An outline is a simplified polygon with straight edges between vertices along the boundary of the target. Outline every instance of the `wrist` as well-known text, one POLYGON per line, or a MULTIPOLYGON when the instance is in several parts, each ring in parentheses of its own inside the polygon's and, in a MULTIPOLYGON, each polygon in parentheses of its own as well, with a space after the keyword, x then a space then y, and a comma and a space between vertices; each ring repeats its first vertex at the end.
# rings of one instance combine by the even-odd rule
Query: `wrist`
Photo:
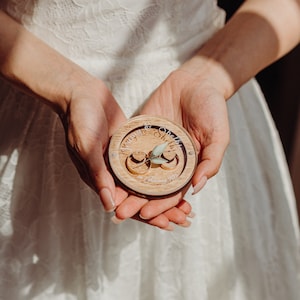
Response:
POLYGON ((0 40, 5 42, 0 44, 0 73, 9 81, 26 93, 35 96, 53 108, 59 114, 67 112, 66 111, 74 89, 81 85, 84 86, 86 82, 95 81, 94 77, 39 39, 9 16, 0 11, 0 22, 7 25, 0 29, 0 40))
POLYGON ((195 82, 199 82, 204 81, 208 82, 223 96, 225 100, 229 99, 235 91, 235 87, 233 82, 229 74, 223 66, 218 61, 200 54, 199 53, 183 64, 179 69, 190 74, 195 82))
MULTIPOLYGON (((76 65, 70 62, 64 69, 65 70, 61 72, 55 77, 56 84, 53 84, 51 81, 47 83, 48 87, 47 88, 48 94, 47 96, 45 90, 43 91, 44 97, 48 103, 59 115, 67 113, 69 107, 72 100, 79 97, 87 98, 86 91, 90 91, 92 94, 92 90, 96 88, 99 84, 99 80, 91 75, 87 72, 76 65)), ((52 75, 55 76, 55 74, 52 75)))

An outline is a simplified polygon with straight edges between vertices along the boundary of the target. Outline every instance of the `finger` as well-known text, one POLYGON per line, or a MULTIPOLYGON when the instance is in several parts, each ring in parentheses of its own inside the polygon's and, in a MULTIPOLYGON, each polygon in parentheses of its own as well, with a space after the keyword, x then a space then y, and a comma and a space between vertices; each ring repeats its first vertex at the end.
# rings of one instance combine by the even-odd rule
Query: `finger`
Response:
MULTIPOLYGON (((192 224, 186 217, 192 217, 191 212, 191 207, 187 201, 183 200, 178 204, 178 207, 174 207, 170 209, 166 212, 162 214, 151 219, 147 220, 140 218, 139 214, 136 214, 130 217, 133 219, 146 224, 158 227, 158 228, 170 231, 174 229, 174 226, 170 222, 174 223, 182 227, 188 227, 192 224)), ((115 224, 119 224, 123 222, 128 216, 123 215, 124 211, 120 213, 117 208, 116 215, 111 219, 115 224)), ((141 198, 135 197, 131 197, 130 202, 126 203, 135 206, 135 210, 137 210, 141 204, 141 198)))
MULTIPOLYGON (((161 229, 167 230, 170 231, 174 230, 174 225, 171 223, 174 223, 182 227, 188 227, 192 224, 191 223, 186 217, 187 217, 184 213, 184 212, 177 208, 173 208, 163 214, 160 215, 149 220, 141 219, 138 214, 135 215, 131 217, 133 219, 143 223, 157 227, 161 229)), ((113 216, 111 220, 116 224, 121 224, 124 220, 125 219, 120 219, 116 216, 113 216)))
POLYGON ((82 180, 96 192, 99 196, 104 208, 108 213, 114 210, 116 205, 113 197, 113 193, 111 192, 114 188, 112 182, 114 181, 110 177, 111 177, 110 173, 107 171, 106 166, 102 167, 104 162, 99 162, 100 169, 102 169, 101 174, 92 169, 96 167, 94 163, 90 166, 84 161, 76 151, 69 149, 70 156, 74 164, 77 169, 82 180), (106 178, 107 184, 99 178, 106 178))
POLYGON ((87 161, 89 173, 94 186, 100 197, 100 199, 106 211, 109 212, 113 211, 116 207, 115 199, 116 195, 114 179, 107 168, 103 155, 100 150, 95 152, 91 152, 87 161))
POLYGON ((70 147, 68 147, 67 146, 69 155, 79 174, 82 180, 94 190, 95 190, 95 187, 94 187, 89 174, 87 170, 87 168, 84 162, 81 158, 76 151, 75 151, 70 147))
POLYGON ((207 146, 203 148, 200 154, 200 162, 197 167, 192 179, 192 183, 194 190, 193 194, 198 193, 204 186, 209 178, 213 177, 219 171, 224 155, 227 145, 218 143, 212 143, 207 146))
POLYGON ((115 212, 117 218, 123 220, 132 217, 137 214, 140 210, 148 201, 147 199, 141 198, 134 195, 131 195, 125 199, 117 208, 115 212))
POLYGON ((192 207, 190 203, 183 199, 184 200, 181 200, 177 206, 177 208, 181 210, 183 212, 188 216, 191 216, 192 214, 192 207))
POLYGON ((163 214, 169 219, 169 221, 174 223, 183 227, 189 227, 191 223, 187 218, 192 218, 196 215, 192 212, 192 208, 191 205, 187 201, 183 199, 179 203, 176 207, 170 209, 163 214))
POLYGON ((171 223, 172 222, 180 226, 185 227, 189 227, 191 223, 188 219, 187 221, 187 215, 181 210, 176 207, 174 207, 164 213, 164 217, 165 215, 171 223))
POLYGON ((173 231, 174 229, 174 225, 170 223, 168 218, 163 214, 160 215, 150 220, 145 220, 140 218, 139 215, 136 215, 132 218, 146 224, 157 227, 161 229, 169 231, 173 231))
MULTIPOLYGON (((142 219, 139 215, 136 215, 132 217, 134 219, 144 223, 158 227, 162 229, 169 230, 173 230, 174 226, 171 222, 182 227, 188 227, 192 224, 191 223, 188 219, 187 221, 187 215, 184 211, 177 207, 174 207, 160 215, 149 220, 142 219)), ((184 203, 183 204, 184 209, 188 212, 190 211, 184 203)))
POLYGON ((189 213, 191 212, 191 208, 190 204, 186 201, 182 199, 185 194, 191 185, 189 184, 183 188, 180 192, 173 196, 168 198, 149 201, 141 210, 140 215, 141 218, 146 219, 151 219, 176 206, 180 209, 185 210, 189 213))
POLYGON ((80 174, 84 181, 88 183, 95 191, 100 197, 100 199, 103 204, 105 210, 109 212, 114 210, 116 206, 114 201, 115 193, 115 187, 114 180, 107 168, 103 155, 103 151, 101 142, 90 139, 89 143, 81 143, 79 139, 73 142, 73 147, 70 148, 72 153, 73 160, 80 174))
MULTIPOLYGON (((156 217, 150 220, 145 220, 140 218, 138 214, 135 214, 135 215, 131 217, 133 219, 143 223, 146 224, 160 228, 168 231, 172 231, 174 228, 173 224, 170 223, 168 218, 164 215, 163 214, 156 217)), ((118 224, 122 223, 124 220, 125 219, 121 219, 116 215, 112 217, 111 220, 113 223, 118 224)))
POLYGON ((148 201, 148 203, 141 208, 140 213, 140 217, 143 219, 151 219, 176 206, 182 198, 182 194, 180 193, 168 198, 148 201))
POLYGON ((116 186, 115 193, 115 205, 118 206, 128 197, 128 192, 122 188, 118 186, 116 186))

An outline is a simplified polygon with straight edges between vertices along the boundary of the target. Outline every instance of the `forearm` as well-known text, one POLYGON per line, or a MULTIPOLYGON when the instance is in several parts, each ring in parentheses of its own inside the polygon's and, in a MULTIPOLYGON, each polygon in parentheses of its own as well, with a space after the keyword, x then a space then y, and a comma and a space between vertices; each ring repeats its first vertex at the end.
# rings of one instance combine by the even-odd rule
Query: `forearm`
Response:
POLYGON ((196 56, 185 64, 182 68, 201 78, 205 72, 205 78, 211 77, 217 88, 223 93, 226 100, 244 83, 264 68, 284 55, 300 42, 300 0, 247 0, 240 8, 227 24, 200 49, 196 56))
POLYGON ((78 66, 60 54, 28 31, 21 25, 0 10, 0 42, 0 71, 1 75, 18 86, 24 91, 37 96, 43 100, 59 113, 65 111, 74 85, 83 83, 94 79, 90 75, 78 66))

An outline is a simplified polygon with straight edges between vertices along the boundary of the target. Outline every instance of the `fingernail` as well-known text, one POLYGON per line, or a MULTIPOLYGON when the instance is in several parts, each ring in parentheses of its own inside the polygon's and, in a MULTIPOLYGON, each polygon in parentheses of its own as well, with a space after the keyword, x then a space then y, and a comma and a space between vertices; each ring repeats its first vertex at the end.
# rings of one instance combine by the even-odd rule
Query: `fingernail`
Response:
POLYGON ((106 188, 102 188, 104 189, 101 189, 100 194, 101 199, 104 206, 105 211, 107 212, 111 212, 115 210, 115 204, 110 191, 106 188))
POLYGON ((140 214, 139 213, 139 217, 143 220, 146 220, 150 218, 145 217, 140 214))
POLYGON ((205 176, 203 176, 197 184, 193 187, 193 191, 192 195, 195 195, 196 194, 203 188, 207 181, 207 177, 205 176))
POLYGON ((111 219, 111 220, 113 223, 118 225, 119 224, 123 222, 124 220, 117 218, 119 217, 113 216, 111 219))
POLYGON ((168 225, 168 226, 164 228, 164 230, 169 231, 173 231, 174 230, 174 226, 171 224, 168 225))
POLYGON ((178 224, 179 226, 184 227, 190 227, 191 224, 193 224, 189 221, 187 219, 184 223, 180 224, 178 224))
POLYGON ((197 215, 193 212, 190 212, 187 216, 187 217, 192 218, 193 218, 197 215))

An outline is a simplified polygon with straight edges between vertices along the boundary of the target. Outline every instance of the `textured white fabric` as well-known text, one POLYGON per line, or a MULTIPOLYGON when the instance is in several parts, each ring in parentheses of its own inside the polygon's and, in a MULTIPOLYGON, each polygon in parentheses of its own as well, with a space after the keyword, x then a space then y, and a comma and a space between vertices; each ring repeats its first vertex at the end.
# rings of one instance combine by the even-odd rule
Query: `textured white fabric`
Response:
MULTIPOLYGON (((27 299, 48 300, 85 300, 178 300, 298 300, 299 296, 298 230, 293 195, 285 162, 278 136, 259 88, 253 80, 239 90, 228 102, 231 130, 231 141, 220 171, 198 195, 190 197, 196 216, 190 229, 177 228, 173 233, 165 232, 131 220, 126 221, 118 226, 111 223, 109 214, 105 214, 97 197, 81 181, 65 150, 63 129, 57 116, 47 107, 35 100, 29 98, 0 81, 0 299, 11 300, 27 299)), ((2 8, 54 48, 106 82, 129 117, 168 74, 187 58, 218 29, 224 24, 224 14, 212 0, 138 0, 115 1, 103 0, 13 0, 1 2, 2 8)))

